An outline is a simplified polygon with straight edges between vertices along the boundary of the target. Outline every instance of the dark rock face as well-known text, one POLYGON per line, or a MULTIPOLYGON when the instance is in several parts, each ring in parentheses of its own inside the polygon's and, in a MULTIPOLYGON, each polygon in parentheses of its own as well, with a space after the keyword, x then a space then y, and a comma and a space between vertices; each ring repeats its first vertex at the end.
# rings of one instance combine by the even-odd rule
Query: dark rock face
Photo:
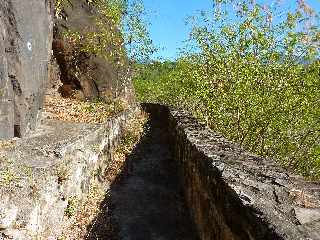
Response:
MULTIPOLYGON (((124 90, 125 86, 122 86, 121 80, 119 77, 119 68, 103 57, 92 53, 81 51, 72 43, 68 42, 65 36, 65 32, 77 32, 82 36, 88 33, 93 33, 97 31, 97 24, 96 20, 101 15, 97 11, 94 6, 88 4, 86 0, 72 0, 65 3, 61 11, 61 16, 57 17, 55 21, 54 32, 53 51, 61 72, 61 80, 64 85, 68 85, 69 88, 81 90, 86 98, 90 99, 98 97, 103 94, 119 95, 124 90)), ((116 32, 116 28, 110 29, 110 32, 116 32)), ((68 96, 68 92, 66 92, 62 89, 60 90, 68 96)))
POLYGON ((49 91, 53 91, 56 92, 58 88, 61 84, 60 77, 61 79, 61 75, 60 71, 59 66, 56 61, 56 60, 52 55, 52 58, 50 62, 48 72, 49 78, 47 84, 47 94, 51 92, 49 91))
POLYGON ((51 54, 52 30, 53 26, 52 19, 52 10, 53 4, 51 0, 30 0, 26 1, 14 0, 0 0, 0 100, 0 138, 10 138, 14 136, 21 137, 26 136, 30 131, 35 129, 40 115, 46 83, 48 78, 48 64, 51 54))
POLYGON ((147 104, 142 106, 150 113, 152 118, 159 118, 167 124, 174 153, 174 158, 178 163, 182 184, 189 207, 201 239, 206 240, 221 240, 225 239, 240 240, 254 239, 265 240, 285 239, 314 240, 320 239, 320 184, 305 181, 300 177, 292 175, 275 164, 273 160, 258 157, 249 153, 212 131, 185 112, 173 110, 161 105, 147 104))

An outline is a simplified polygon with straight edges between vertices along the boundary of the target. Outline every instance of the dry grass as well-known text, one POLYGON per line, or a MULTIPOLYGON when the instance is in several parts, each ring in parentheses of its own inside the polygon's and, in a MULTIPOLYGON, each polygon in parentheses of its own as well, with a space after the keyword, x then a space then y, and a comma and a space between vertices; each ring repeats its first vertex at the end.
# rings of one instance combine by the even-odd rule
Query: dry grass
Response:
POLYGON ((72 122, 91 123, 104 123, 106 120, 122 111, 127 110, 127 105, 124 99, 115 99, 111 101, 102 100, 92 101, 85 101, 79 100, 75 98, 64 98, 59 95, 46 95, 44 103, 44 110, 47 114, 49 119, 54 119, 72 122))
POLYGON ((15 146, 16 142, 16 140, 12 140, 12 139, 10 140, 0 140, 0 150, 6 150, 11 149, 15 146))
POLYGON ((75 240, 86 239, 87 232, 87 227, 94 219, 98 215, 100 211, 100 205, 103 200, 105 196, 105 192, 101 187, 97 185, 93 185, 91 188, 86 201, 80 206, 75 215, 67 220, 69 223, 68 227, 65 228, 59 240, 75 240))
POLYGON ((290 190, 289 195, 294 202, 298 205, 304 208, 319 208, 320 206, 320 201, 317 199, 312 195, 299 189, 291 189, 291 192, 290 190))
POLYGON ((126 160, 127 155, 131 153, 135 146, 139 141, 143 133, 143 127, 148 118, 147 114, 143 112, 141 112, 141 114, 136 118, 131 121, 127 126, 125 130, 124 135, 122 138, 121 142, 117 148, 114 153, 114 162, 110 167, 106 169, 106 179, 111 182, 113 181, 115 177, 119 175, 123 168, 123 166, 126 160))

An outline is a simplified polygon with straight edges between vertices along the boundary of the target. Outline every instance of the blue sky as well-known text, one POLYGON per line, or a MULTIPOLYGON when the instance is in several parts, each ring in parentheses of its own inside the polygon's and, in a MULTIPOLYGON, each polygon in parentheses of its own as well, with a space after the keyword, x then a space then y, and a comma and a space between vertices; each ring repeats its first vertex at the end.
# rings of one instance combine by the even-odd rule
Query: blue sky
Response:
MULTIPOLYGON (((160 57, 164 59, 173 59, 177 57, 178 49, 183 46, 183 41, 187 39, 189 30, 185 23, 186 16, 194 15, 198 10, 209 9, 212 7, 212 0, 143 0, 146 9, 148 13, 149 22, 151 23, 150 30, 151 37, 157 47, 161 47, 155 57, 160 57)), ((320 0, 307 0, 305 1, 318 12, 320 12, 320 0)), ((297 0, 279 0, 288 5, 294 5, 297 0)), ((269 3, 270 1, 264 1, 269 3)))

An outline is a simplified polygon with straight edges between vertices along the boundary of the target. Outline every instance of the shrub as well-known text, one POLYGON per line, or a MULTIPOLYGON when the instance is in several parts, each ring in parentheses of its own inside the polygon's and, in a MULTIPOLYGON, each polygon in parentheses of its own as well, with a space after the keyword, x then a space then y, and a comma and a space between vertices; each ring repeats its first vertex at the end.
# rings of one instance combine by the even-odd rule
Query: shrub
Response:
POLYGON ((269 6, 262 6, 252 1, 226 1, 216 0, 213 11, 204 11, 198 16, 192 17, 189 21, 192 25, 189 42, 172 69, 167 69, 167 63, 154 63, 150 65, 158 67, 140 71, 135 78, 135 85, 140 99, 144 100, 161 102, 186 108, 203 120, 214 130, 221 133, 251 151, 263 156, 269 156, 278 160, 285 166, 311 178, 320 178, 320 79, 319 43, 320 37, 318 15, 303 1, 298 1, 298 8, 294 11, 288 12, 285 17, 275 18, 284 14, 279 14, 278 9, 282 9, 276 2, 269 6), (154 79, 150 79, 154 73, 149 72, 161 71, 161 75, 154 79))

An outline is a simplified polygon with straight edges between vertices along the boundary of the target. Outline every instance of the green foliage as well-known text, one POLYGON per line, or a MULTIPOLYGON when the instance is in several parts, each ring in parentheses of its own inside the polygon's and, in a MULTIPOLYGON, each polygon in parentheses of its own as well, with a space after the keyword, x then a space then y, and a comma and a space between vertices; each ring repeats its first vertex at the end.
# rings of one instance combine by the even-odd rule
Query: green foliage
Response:
POLYGON ((211 128, 243 146, 247 149, 263 156, 269 156, 278 160, 285 166, 311 178, 320 178, 320 79, 319 44, 320 40, 319 23, 317 15, 302 0, 297 11, 288 13, 286 18, 277 19, 279 7, 274 3, 273 8, 256 4, 251 1, 214 1, 215 6, 212 12, 203 12, 198 16, 189 19, 192 26, 189 43, 183 51, 182 57, 175 63, 153 63, 142 67, 136 72, 135 85, 138 96, 142 101, 160 102, 186 108, 191 111, 199 118, 206 121, 211 128))
MULTIPOLYGON (((95 54, 104 58, 118 66, 122 67, 125 65, 128 56, 135 61, 146 61, 155 49, 148 34, 147 23, 144 17, 146 15, 144 7, 141 0, 88 0, 87 3, 95 8, 98 14, 96 14, 94 21, 96 26, 91 29, 82 32, 82 33, 72 30, 65 32, 64 37, 70 43, 80 52, 95 54)), ((69 0, 56 0, 56 15, 59 17, 63 8, 69 4, 70 4, 69 0)))
POLYGON ((11 169, 7 168, 6 170, 0 171, 0 186, 9 186, 14 183, 18 180, 18 177, 16 175, 11 169))
POLYGON ((148 28, 148 23, 146 17, 147 16, 142 0, 134 0, 127 3, 126 13, 123 18, 122 27, 122 31, 124 38, 125 44, 127 48, 127 53, 130 59, 136 62, 146 62, 150 60, 150 56, 157 50, 154 45, 149 35, 148 28))
POLYGON ((65 210, 65 215, 70 218, 71 217, 75 215, 77 211, 77 209, 79 205, 79 201, 78 201, 77 197, 70 197, 68 201, 68 204, 66 209, 65 210))
MULTIPOLYGON (((14 159, 9 158, 5 156, 0 156, 0 162, 2 166, 1 165, 0 172, 0 186, 5 187, 11 187, 16 185, 20 180, 20 178, 16 173, 13 167, 14 161, 14 159)), ((4 144, 3 146, 7 145, 4 143, 1 143, 4 144)))
POLYGON ((61 13, 63 8, 68 1, 69 0, 55 0, 55 10, 56 16, 59 16, 61 13))
POLYGON ((106 98, 98 98, 92 101, 89 101, 82 103, 78 110, 89 114, 95 114, 98 119, 104 119, 106 115, 113 116, 118 114, 126 109, 126 107, 124 103, 121 99, 118 99, 106 100, 106 98))

